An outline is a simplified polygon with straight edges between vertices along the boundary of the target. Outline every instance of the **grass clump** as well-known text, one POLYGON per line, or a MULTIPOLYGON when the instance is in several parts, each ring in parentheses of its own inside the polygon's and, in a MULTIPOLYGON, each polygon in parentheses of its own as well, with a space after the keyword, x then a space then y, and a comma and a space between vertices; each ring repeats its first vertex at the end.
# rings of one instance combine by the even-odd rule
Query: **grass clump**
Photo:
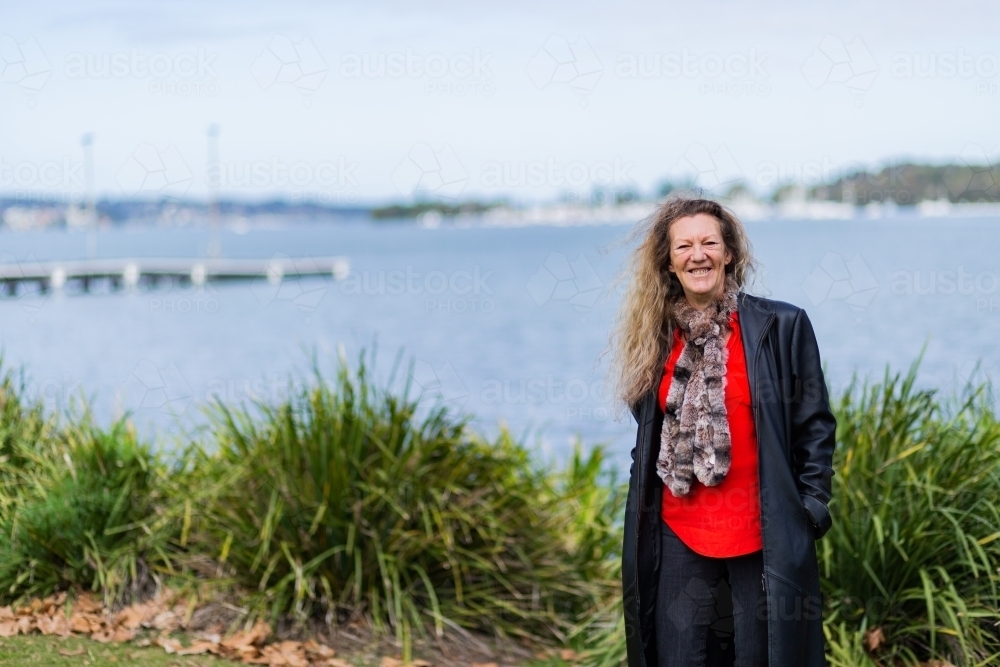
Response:
POLYGON ((0 378, 0 500, 0 599, 14 602, 74 587, 83 587, 102 592, 110 603, 151 585, 150 564, 165 562, 170 536, 169 524, 160 519, 166 501, 159 487, 165 470, 146 444, 140 443, 124 421, 118 421, 105 430, 97 426, 86 409, 64 418, 46 412, 42 403, 25 401, 23 387, 9 371, 0 378))
POLYGON ((988 386, 969 391, 955 409, 945 409, 933 391, 915 389, 916 363, 905 377, 887 375, 881 383, 861 388, 851 385, 837 404, 838 444, 831 510, 835 518, 831 532, 818 544, 823 587, 828 603, 827 621, 861 633, 880 630, 884 638, 873 652, 882 662, 916 664, 920 659, 941 658, 960 666, 986 664, 1000 657, 1000 425, 986 399, 988 386))
POLYGON ((251 606, 272 613, 340 621, 361 617, 402 637, 430 628, 440 635, 450 625, 540 640, 563 639, 573 620, 614 590, 606 571, 620 555, 620 534, 614 523, 623 508, 623 494, 601 483, 603 460, 599 448, 585 458, 579 450, 566 470, 558 472, 533 466, 527 451, 503 431, 494 442, 482 439, 440 405, 421 412, 406 385, 399 395, 374 387, 363 357, 353 372, 343 361, 329 384, 317 371, 312 382, 299 384, 285 403, 244 406, 216 405, 212 410, 209 446, 194 448, 192 465, 200 488, 213 490, 203 495, 191 525, 190 549, 214 555, 224 573, 250 594, 251 606))
POLYGON ((22 472, 30 481, 0 519, 0 530, 5 538, 0 543, 0 590, 15 600, 46 595, 55 590, 83 587, 104 593, 109 602, 120 599, 129 590, 136 594, 151 584, 149 564, 167 561, 168 529, 158 521, 156 506, 159 500, 156 485, 158 460, 119 422, 106 431, 96 428, 87 417, 82 423, 62 431, 59 438, 36 449, 32 463, 22 472))
POLYGON ((0 433, 0 515, 6 515, 10 509, 18 504, 22 493, 32 482, 30 474, 26 474, 36 459, 37 450, 52 439, 57 428, 56 420, 47 413, 42 402, 27 400, 23 375, 18 376, 8 369, 2 369, 2 358, 0 358, 0 433))

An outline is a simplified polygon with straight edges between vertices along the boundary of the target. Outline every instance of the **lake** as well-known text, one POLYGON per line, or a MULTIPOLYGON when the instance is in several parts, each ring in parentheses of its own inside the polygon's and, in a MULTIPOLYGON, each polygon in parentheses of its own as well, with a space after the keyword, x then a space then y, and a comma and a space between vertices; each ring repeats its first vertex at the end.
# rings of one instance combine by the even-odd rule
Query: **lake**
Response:
MULTIPOLYGON (((312 279, 273 285, 265 281, 195 287, 175 285, 116 292, 100 287, 90 294, 28 293, 0 299, 0 341, 5 369, 24 368, 29 391, 55 406, 66 406, 71 396, 88 395, 101 422, 130 410, 141 433, 164 441, 202 418, 200 409, 207 401, 281 400, 292 379, 308 374, 314 352, 322 368, 332 369, 341 347, 351 363, 377 341, 376 375, 385 381, 400 350, 414 390, 474 416, 475 427, 490 435, 502 421, 546 458, 563 458, 576 436, 588 444, 607 442, 613 462, 626 469, 635 429, 629 416, 618 422, 604 392, 601 358, 620 291, 613 282, 624 255, 621 242, 629 226, 422 228, 413 224, 357 221, 221 231, 218 241, 225 258, 347 255, 352 272, 340 282, 312 279)), ((904 372, 926 344, 918 383, 945 391, 997 373, 1000 304, 1000 219, 898 219, 752 222, 747 225, 761 269, 755 292, 805 307, 815 327, 829 383, 839 393, 853 376, 880 378, 886 367, 904 372)), ((115 228, 97 233, 99 257, 205 257, 213 235, 205 228, 115 228)), ((0 232, 0 260, 19 263, 86 257, 87 243, 83 233, 60 230, 28 233, 0 232)))

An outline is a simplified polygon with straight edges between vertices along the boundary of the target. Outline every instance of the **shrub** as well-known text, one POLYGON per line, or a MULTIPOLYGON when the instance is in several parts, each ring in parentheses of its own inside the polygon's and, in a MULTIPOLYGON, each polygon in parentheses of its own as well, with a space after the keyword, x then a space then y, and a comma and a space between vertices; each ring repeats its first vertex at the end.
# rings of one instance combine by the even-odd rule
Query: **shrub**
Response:
POLYGON ((3 511, 0 515, 0 594, 5 600, 19 600, 73 587, 86 587, 102 592, 110 603, 130 590, 137 594, 150 583, 149 565, 167 563, 166 551, 172 531, 170 522, 161 520, 163 498, 157 484, 164 471, 147 446, 141 444, 123 420, 102 431, 84 410, 62 424, 54 417, 45 417, 39 405, 18 408, 22 394, 5 381, 0 384, 0 398, 5 439, 2 473, 5 482, 3 511), (19 428, 12 423, 18 419, 24 420, 19 428))
POLYGON ((51 440, 57 427, 55 418, 45 412, 45 406, 39 401, 29 401, 25 399, 24 375, 17 376, 8 369, 3 369, 3 361, 0 357, 0 517, 6 516, 10 509, 17 504, 22 489, 31 483, 30 469, 36 456, 36 450, 51 440))
POLYGON ((981 664, 1000 653, 1000 570, 1000 425, 986 399, 988 387, 968 391, 963 401, 949 411, 938 400, 934 391, 915 389, 916 362, 905 377, 886 375, 882 383, 858 389, 853 383, 837 405, 838 441, 831 511, 835 517, 831 531, 817 544, 830 624, 845 623, 848 630, 881 629, 886 639, 876 653, 880 661, 904 660, 910 664, 935 656, 959 664, 981 664))
POLYGON ((579 452, 562 474, 533 466, 527 451, 504 431, 491 443, 470 432, 465 421, 438 405, 420 413, 407 385, 399 396, 373 387, 362 355, 355 372, 342 361, 331 384, 317 370, 313 383, 298 383, 290 399, 278 405, 216 406, 211 412, 212 434, 209 446, 194 448, 190 466, 206 494, 192 523, 190 549, 214 555, 223 571, 253 593, 252 605, 279 614, 332 619, 365 616, 377 627, 393 629, 399 636, 432 625, 439 634, 449 625, 489 630, 501 635, 561 640, 575 618, 613 590, 606 573, 619 556, 620 534, 615 522, 623 506, 623 495, 600 484, 602 452, 598 449, 585 459, 579 452))

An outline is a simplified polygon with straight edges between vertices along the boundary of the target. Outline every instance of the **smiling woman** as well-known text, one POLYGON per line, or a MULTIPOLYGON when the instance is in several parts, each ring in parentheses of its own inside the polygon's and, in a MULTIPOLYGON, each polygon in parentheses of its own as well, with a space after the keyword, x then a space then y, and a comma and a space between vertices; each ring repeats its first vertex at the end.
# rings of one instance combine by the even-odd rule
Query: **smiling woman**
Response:
POLYGON ((722 238, 719 220, 705 213, 699 213, 692 216, 686 216, 675 221, 670 230, 670 251, 671 261, 667 269, 677 277, 691 305, 700 311, 720 295, 724 285, 726 265, 732 262, 732 254, 726 248, 722 238))
POLYGON ((836 423, 830 409, 815 337, 805 311, 790 304, 751 296, 742 291, 754 262, 742 224, 731 211, 711 200, 673 197, 652 216, 632 260, 632 278, 615 333, 617 395, 630 409, 638 424, 625 518, 622 575, 629 667, 699 667, 710 665, 821 667, 825 665, 818 569, 814 542, 830 528, 829 502, 836 423))

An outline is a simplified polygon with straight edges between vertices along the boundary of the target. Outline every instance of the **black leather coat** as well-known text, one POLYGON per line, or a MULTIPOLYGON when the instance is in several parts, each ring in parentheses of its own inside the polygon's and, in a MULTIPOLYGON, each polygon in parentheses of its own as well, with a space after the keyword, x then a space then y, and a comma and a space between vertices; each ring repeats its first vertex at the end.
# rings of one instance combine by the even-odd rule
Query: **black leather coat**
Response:
MULTIPOLYGON (((763 557, 768 607, 769 661, 770 667, 826 667, 819 576, 814 542, 830 528, 831 520, 826 506, 830 498, 836 423, 830 407, 814 332, 805 311, 790 304, 740 293, 737 303, 758 444, 763 557)), ((625 517, 622 577, 629 667, 658 667, 654 626, 659 562, 659 526, 663 484, 655 472, 663 415, 654 389, 631 408, 638 425, 625 517)))

